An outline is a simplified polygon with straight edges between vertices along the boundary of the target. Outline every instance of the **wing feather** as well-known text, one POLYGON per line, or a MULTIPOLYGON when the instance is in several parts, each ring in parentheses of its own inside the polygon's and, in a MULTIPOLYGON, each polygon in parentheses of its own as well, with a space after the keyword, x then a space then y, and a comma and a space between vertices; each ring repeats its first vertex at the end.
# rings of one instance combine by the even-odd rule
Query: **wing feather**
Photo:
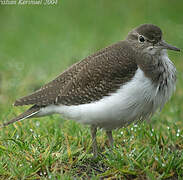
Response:
POLYGON ((15 102, 15 106, 34 104, 38 106, 45 106, 51 104, 56 104, 73 105, 89 103, 100 99, 104 96, 106 96, 118 89, 120 85, 125 83, 133 77, 137 68, 136 62, 134 57, 134 53, 129 54, 129 50, 134 51, 131 49, 127 41, 121 41, 100 51, 92 55, 73 65, 65 71, 54 80, 47 84, 37 91, 30 95, 24 97, 20 99, 15 102))

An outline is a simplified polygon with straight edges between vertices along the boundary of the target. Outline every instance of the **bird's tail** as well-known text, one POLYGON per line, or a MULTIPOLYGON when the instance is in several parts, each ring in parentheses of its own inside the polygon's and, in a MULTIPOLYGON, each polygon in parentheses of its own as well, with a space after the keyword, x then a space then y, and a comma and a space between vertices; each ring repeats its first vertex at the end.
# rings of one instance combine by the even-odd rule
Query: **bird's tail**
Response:
POLYGON ((40 109, 41 108, 37 106, 33 106, 26 111, 13 119, 0 125, 0 128, 7 126, 18 121, 31 117, 38 113, 40 109))

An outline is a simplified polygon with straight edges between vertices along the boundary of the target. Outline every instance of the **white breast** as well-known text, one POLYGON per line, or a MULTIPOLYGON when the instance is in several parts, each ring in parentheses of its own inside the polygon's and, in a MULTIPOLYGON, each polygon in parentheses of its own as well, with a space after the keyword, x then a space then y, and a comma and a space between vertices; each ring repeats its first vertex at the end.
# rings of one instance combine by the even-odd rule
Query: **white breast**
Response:
POLYGON ((175 68, 172 63, 167 56, 164 56, 164 62, 166 66, 167 66, 169 70, 167 86, 163 88, 163 91, 159 91, 159 86, 152 83, 150 79, 145 76, 142 70, 138 68, 132 80, 124 85, 123 85, 114 93, 109 96, 105 97, 99 101, 86 104, 69 106, 61 105, 57 106, 55 105, 51 105, 47 107, 42 109, 39 115, 45 115, 53 113, 59 113, 70 119, 76 120, 78 122, 86 124, 95 124, 105 129, 112 129, 123 126, 133 121, 140 119, 144 119, 153 114, 159 107, 163 107, 165 103, 170 97, 175 88, 175 79, 174 81, 172 73, 175 73, 175 68))

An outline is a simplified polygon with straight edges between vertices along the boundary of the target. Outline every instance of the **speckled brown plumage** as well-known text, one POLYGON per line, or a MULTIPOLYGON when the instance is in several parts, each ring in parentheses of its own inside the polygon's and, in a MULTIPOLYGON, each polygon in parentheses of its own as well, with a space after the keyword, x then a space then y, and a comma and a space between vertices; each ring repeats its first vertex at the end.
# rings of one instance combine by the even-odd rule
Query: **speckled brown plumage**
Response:
POLYGON ((127 82, 133 77, 137 67, 135 60, 135 53, 128 53, 133 51, 127 41, 121 41, 100 51, 71 66, 70 68, 65 71, 54 80, 44 86, 40 89, 34 93, 28 96, 24 97, 20 99, 15 102, 15 106, 34 104, 38 106, 45 106, 51 104, 76 105, 88 103, 99 100, 104 96, 106 96, 115 91, 119 88, 119 86, 127 82))

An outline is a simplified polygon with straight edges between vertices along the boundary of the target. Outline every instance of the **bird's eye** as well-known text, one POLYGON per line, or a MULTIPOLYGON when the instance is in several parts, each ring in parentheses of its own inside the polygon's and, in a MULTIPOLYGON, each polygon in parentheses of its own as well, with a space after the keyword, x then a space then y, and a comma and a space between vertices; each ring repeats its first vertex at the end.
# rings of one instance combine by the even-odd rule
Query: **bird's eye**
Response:
POLYGON ((139 36, 139 42, 144 42, 145 40, 143 36, 139 36))

